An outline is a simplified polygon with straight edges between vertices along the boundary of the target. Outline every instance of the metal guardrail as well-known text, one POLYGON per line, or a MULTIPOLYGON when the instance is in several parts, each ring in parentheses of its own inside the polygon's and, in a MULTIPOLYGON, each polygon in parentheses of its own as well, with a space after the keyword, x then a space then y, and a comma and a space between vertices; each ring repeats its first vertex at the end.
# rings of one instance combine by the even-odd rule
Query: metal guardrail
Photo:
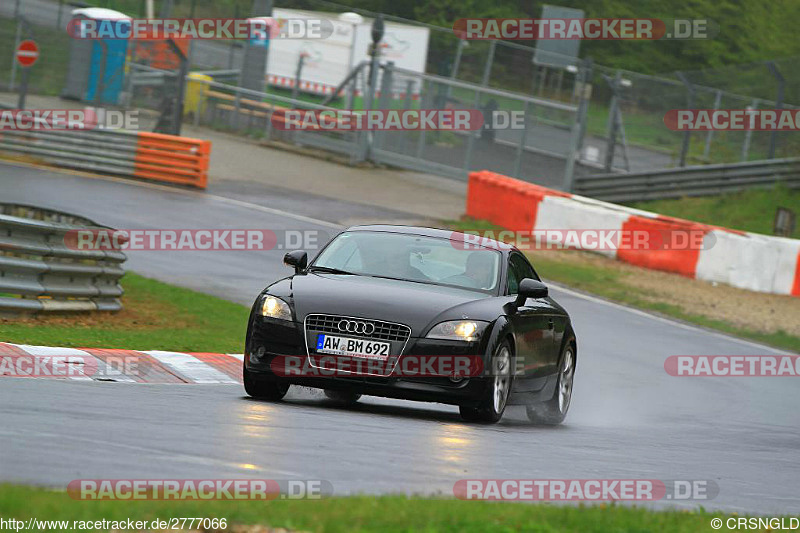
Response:
POLYGON ((122 264, 127 258, 121 251, 78 250, 66 245, 65 236, 76 229, 102 228, 90 220, 61 212, 17 204, 0 204, 0 312, 24 313, 83 311, 117 311, 123 308, 119 298, 124 292, 118 281, 125 274, 122 264))
POLYGON ((800 159, 792 158, 749 162, 734 164, 724 164, 688 167, 626 174, 576 177, 574 193, 601 200, 616 202, 635 201, 693 196, 714 195, 756 187, 783 184, 790 188, 800 188, 800 159))
POLYGON ((134 171, 138 139, 137 133, 118 130, 109 130, 33 131, 7 130, 0 133, 0 150, 33 156, 37 159, 62 167, 123 175, 132 175, 134 171))
POLYGON ((0 151, 23 154, 60 167, 167 182, 203 188, 207 186, 207 174, 211 147, 209 141, 153 133, 106 129, 89 130, 8 130, 0 132, 0 151))

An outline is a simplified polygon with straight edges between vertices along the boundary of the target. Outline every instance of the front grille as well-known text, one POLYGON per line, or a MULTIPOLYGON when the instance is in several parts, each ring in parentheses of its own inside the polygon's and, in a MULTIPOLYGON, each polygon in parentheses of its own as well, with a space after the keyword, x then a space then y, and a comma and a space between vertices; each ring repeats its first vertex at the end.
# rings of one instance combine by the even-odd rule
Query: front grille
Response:
POLYGON ((405 325, 377 320, 338 316, 334 315, 325 315, 317 314, 315 315, 308 315, 306 319, 306 329, 309 331, 345 335, 380 340, 406 342, 410 335, 410 328, 405 325), (343 332, 339 329, 338 325, 341 320, 354 320, 372 324, 375 328, 374 332, 368 335, 350 332, 343 332))

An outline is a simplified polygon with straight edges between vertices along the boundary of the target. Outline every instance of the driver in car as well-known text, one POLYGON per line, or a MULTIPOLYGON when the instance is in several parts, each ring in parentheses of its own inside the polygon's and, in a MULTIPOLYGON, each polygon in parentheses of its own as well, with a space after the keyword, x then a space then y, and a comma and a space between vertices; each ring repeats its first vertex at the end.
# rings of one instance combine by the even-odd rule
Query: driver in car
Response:
POLYGON ((465 269, 463 273, 441 280, 445 283, 466 286, 473 288, 488 289, 492 287, 494 278, 493 266, 495 261, 493 255, 480 251, 475 251, 468 256, 465 265, 465 269))

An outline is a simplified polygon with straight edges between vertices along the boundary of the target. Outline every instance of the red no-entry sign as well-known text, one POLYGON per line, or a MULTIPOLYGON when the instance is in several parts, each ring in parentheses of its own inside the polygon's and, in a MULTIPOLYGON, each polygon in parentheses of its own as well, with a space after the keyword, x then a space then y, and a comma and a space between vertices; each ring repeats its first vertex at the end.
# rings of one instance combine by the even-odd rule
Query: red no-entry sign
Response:
POLYGON ((30 67, 36 62, 39 56, 39 48, 35 41, 31 40, 23 40, 18 46, 15 52, 16 61, 23 67, 30 67))

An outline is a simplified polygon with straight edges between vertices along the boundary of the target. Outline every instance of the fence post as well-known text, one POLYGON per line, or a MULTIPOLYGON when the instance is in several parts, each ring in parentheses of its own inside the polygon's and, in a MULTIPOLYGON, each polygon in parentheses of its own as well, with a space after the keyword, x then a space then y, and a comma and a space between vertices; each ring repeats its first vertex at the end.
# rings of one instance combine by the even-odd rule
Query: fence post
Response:
MULTIPOLYGON (((379 64, 379 43, 383 37, 384 29, 384 24, 382 16, 380 14, 374 21, 371 31, 372 43, 368 83, 364 97, 364 110, 368 112, 373 108, 376 89, 379 64)), ((359 135, 358 152, 355 158, 355 162, 365 161, 369 156, 371 137, 369 131, 361 131, 359 135)))
MULTIPOLYGON (((748 128, 745 133, 745 136, 743 141, 741 157, 741 161, 744 162, 748 161, 750 145, 752 137, 753 130, 748 128)), ((748 110, 754 110, 758 109, 759 101, 758 99, 753 99, 751 106, 748 106, 748 110)))
MULTIPOLYGON (((462 56, 464 46, 466 45, 466 40, 459 38, 459 40, 453 64, 451 70, 450 79, 455 80, 457 76, 462 56)), ((446 94, 446 102, 449 102, 451 95, 452 86, 448 84, 446 94)))
MULTIPOLYGON (((380 95, 378 99, 378 109, 389 109, 390 105, 389 102, 392 97, 394 62, 389 61, 383 68, 383 74, 381 82, 381 86, 380 95)), ((373 149, 380 148, 387 132, 381 131, 376 131, 373 135, 373 149)))
MULTIPOLYGON (((706 141, 704 149, 704 154, 703 156, 706 161, 708 161, 710 154, 711 145, 714 131, 713 129, 709 129, 706 137, 706 141)), ((714 105, 714 111, 719 110, 721 103, 722 90, 717 90, 716 93, 714 105)))
MULTIPOLYGON (((785 88, 785 79, 779 70, 776 64, 772 61, 768 61, 766 65, 775 78, 778 83, 776 102, 776 110, 779 111, 783 108, 783 104, 785 88)), ((773 159, 775 155, 778 133, 777 129, 773 129, 770 135, 770 142, 769 146, 768 159, 773 159)))
MULTIPOLYGON (((493 39, 490 43, 490 49, 484 66, 484 70, 481 83, 481 87, 487 87, 491 72, 497 41, 493 39)), ((465 172, 469 171, 476 136, 480 134, 480 129, 477 133, 472 131, 468 131, 468 142, 465 154, 463 168, 465 172)), ((476 109, 481 107, 480 100, 481 93, 476 89, 474 104, 476 109)), ((484 125, 492 118, 484 116, 484 125)))
POLYGON ((297 100, 303 67, 305 58, 307 54, 305 52, 301 52, 299 56, 296 68, 294 82, 292 90, 292 99, 297 100))
MULTIPOLYGON (((414 85, 414 80, 408 78, 403 106, 404 111, 408 111, 412 106, 413 91, 414 85)), ((403 133, 403 153, 405 154, 409 152, 409 132, 405 131, 403 133)))
MULTIPOLYGON (((676 76, 683 82, 687 90, 687 106, 690 110, 694 108, 695 94, 695 89, 693 85, 685 75, 683 72, 676 72, 676 76)), ((681 148, 679 162, 679 167, 686 167, 686 160, 690 145, 691 135, 691 130, 687 129, 684 133, 681 148)))
POLYGON ((528 131, 528 112, 530 101, 526 99, 523 111, 524 122, 524 126, 519 143, 517 147, 515 160, 513 174, 514 177, 520 179, 522 157, 524 152, 528 131))
POLYGON ((483 74, 481 84, 484 87, 488 86, 488 83, 491 75, 491 71, 493 64, 497 43, 494 39, 490 41, 490 46, 486 62, 485 62, 483 74))
POLYGON ((578 107, 572 129, 569 149, 566 160, 563 187, 564 192, 572 192, 574 185, 574 173, 576 162, 579 156, 580 146, 582 141, 581 136, 584 129, 584 123, 587 119, 587 97, 585 87, 591 78, 592 66, 591 60, 586 60, 580 65, 577 80, 582 88, 583 94, 578 107))
MULTIPOLYGON (((15 87, 15 83, 17 70, 18 66, 16 59, 13 59, 11 63, 11 71, 10 78, 9 91, 13 91, 15 87)), ((15 51, 18 47, 21 40, 22 21, 15 12, 15 16, 17 21, 14 49, 15 51)), ((17 12, 19 5, 17 2, 17 12)))
POLYGON ((590 58, 585 58, 579 68, 583 67, 586 70, 581 81, 580 71, 576 74, 575 83, 579 84, 580 90, 578 97, 579 114, 581 118, 581 126, 579 135, 578 150, 582 150, 588 123, 588 110, 592 93, 593 67, 593 60, 590 58))
POLYGON ((609 117, 607 129, 607 144, 605 166, 605 172, 612 172, 616 143, 618 124, 619 89, 621 82, 621 71, 617 70, 614 78, 604 75, 603 76, 612 91, 612 97, 609 109, 609 117))

